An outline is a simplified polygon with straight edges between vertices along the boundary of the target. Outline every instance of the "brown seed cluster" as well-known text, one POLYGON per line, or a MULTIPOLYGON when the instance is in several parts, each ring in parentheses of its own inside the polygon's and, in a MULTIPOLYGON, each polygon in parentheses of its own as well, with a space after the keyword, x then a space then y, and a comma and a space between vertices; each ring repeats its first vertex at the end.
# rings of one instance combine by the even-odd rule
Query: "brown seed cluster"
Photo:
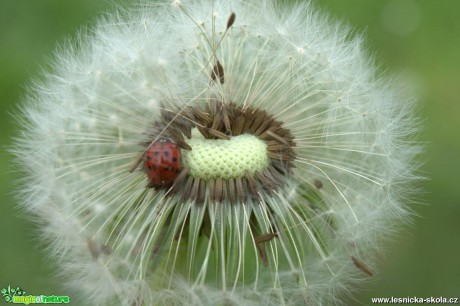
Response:
POLYGON ((215 178, 206 181, 197 177, 192 176, 187 168, 182 169, 172 185, 166 187, 168 196, 177 195, 184 201, 188 199, 202 204, 206 199, 213 202, 222 202, 227 200, 233 203, 240 202, 245 202, 249 199, 260 200, 261 190, 269 194, 284 184, 286 176, 291 173, 292 163, 295 157, 295 153, 293 149, 295 145, 290 131, 282 127, 282 122, 278 121, 265 111, 250 107, 239 106, 234 103, 225 103, 216 99, 211 99, 205 105, 191 106, 179 110, 162 108, 161 117, 154 124, 148 136, 149 140, 144 143, 146 149, 153 142, 163 138, 175 143, 182 149, 187 150, 193 149, 186 143, 186 138, 190 139, 192 135, 192 129, 196 127, 205 139, 226 139, 243 134, 252 134, 267 143, 267 155, 271 161, 267 169, 254 173, 247 173, 242 177, 231 179, 215 178))

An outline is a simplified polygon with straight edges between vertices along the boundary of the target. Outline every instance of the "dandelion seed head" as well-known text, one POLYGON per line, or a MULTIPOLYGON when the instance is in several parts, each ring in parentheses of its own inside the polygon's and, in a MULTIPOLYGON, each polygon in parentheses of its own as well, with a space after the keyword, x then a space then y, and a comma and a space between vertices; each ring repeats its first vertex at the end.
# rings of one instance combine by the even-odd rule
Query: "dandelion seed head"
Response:
POLYGON ((271 1, 180 1, 147 2, 105 18, 89 31, 59 49, 51 72, 32 86, 22 109, 23 131, 13 150, 25 175, 20 194, 22 205, 38 223, 51 257, 58 259, 69 285, 94 304, 148 305, 217 304, 259 305, 340 304, 339 296, 352 290, 354 284, 367 278, 376 271, 375 256, 385 241, 408 216, 407 203, 415 190, 413 182, 417 180, 415 157, 420 151, 412 139, 417 130, 412 113, 413 99, 404 95, 398 80, 389 80, 381 76, 362 46, 362 36, 352 37, 348 28, 321 15, 309 3, 283 7, 271 1), (174 181, 159 184, 151 178, 176 170, 174 181), (162 143, 168 145, 156 160, 153 148, 160 148, 162 143), (180 160, 172 160, 171 150, 181 150, 180 160), (147 175, 146 165, 164 167, 151 172, 147 175))

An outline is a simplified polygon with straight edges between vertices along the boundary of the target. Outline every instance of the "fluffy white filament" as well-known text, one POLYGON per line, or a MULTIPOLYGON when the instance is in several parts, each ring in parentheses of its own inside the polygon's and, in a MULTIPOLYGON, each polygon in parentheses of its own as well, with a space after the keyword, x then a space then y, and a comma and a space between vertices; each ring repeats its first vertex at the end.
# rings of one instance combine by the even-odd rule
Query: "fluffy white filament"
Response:
POLYGON ((373 62, 363 50, 361 37, 350 37, 348 28, 319 15, 308 3, 285 8, 272 1, 249 1, 200 0, 151 2, 114 14, 57 52, 53 71, 34 85, 22 109, 23 131, 14 150, 24 173, 21 196, 22 207, 32 213, 49 245, 50 257, 58 258, 70 286, 82 294, 82 302, 97 305, 179 305, 191 303, 195 305, 318 305, 339 303, 339 295, 352 289, 352 284, 368 276, 351 259, 361 260, 370 270, 375 271, 374 256, 384 240, 407 215, 407 209, 402 204, 414 190, 410 183, 415 179, 413 159, 419 149, 410 142, 415 131, 411 111, 411 100, 401 94, 397 83, 378 76, 373 62), (275 116, 294 136, 296 157, 294 172, 285 187, 263 197, 263 202, 238 205, 209 203, 199 206, 187 201, 181 202, 146 187, 146 177, 142 171, 127 171, 144 149, 138 144, 146 140, 146 131, 159 116, 161 108, 180 107, 201 103, 212 97, 243 106, 262 109, 275 116), (257 220, 261 233, 270 232, 274 223, 279 236, 263 244, 269 261, 266 267, 254 243, 255 234, 251 226, 257 220), (225 71, 225 82, 219 85, 209 81, 215 55, 225 71), (228 17, 234 11, 237 17, 234 24, 223 37, 228 17), (200 233, 200 227, 206 218, 209 234, 200 233))

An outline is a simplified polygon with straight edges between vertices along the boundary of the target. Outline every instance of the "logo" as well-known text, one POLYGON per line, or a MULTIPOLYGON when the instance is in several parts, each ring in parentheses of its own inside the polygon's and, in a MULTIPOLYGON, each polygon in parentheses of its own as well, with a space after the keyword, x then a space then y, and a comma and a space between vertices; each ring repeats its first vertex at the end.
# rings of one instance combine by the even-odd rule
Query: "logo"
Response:
POLYGON ((13 288, 9 284, 7 288, 2 288, 0 292, 1 292, 2 296, 6 302, 10 303, 23 304, 27 305, 30 304, 63 304, 61 303, 69 304, 70 300, 69 296, 58 296, 50 295, 52 296, 40 295, 37 296, 33 295, 26 295, 25 291, 19 287, 13 288))

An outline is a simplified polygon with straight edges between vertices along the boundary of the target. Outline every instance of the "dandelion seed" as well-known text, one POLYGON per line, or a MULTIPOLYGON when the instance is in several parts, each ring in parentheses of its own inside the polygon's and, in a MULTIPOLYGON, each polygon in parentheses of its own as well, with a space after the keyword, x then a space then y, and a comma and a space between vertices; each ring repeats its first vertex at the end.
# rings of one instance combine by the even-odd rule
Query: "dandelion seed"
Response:
POLYGON ((356 267, 363 271, 370 276, 373 276, 373 273, 369 267, 361 260, 353 256, 351 258, 356 267))
POLYGON ((18 139, 14 151, 25 174, 21 194, 22 206, 37 217, 43 237, 50 242, 49 255, 57 259, 69 278, 67 284, 81 294, 85 302, 97 305, 308 305, 339 304, 338 294, 372 273, 374 255, 390 232, 408 216, 404 203, 413 190, 411 183, 416 179, 414 158, 420 149, 410 141, 416 129, 411 111, 411 100, 401 95, 396 84, 380 77, 363 50, 360 37, 350 38, 348 29, 320 16, 309 3, 283 7, 271 1, 250 2, 244 1, 199 0, 150 2, 99 22, 89 37, 80 37, 76 45, 70 44, 57 55, 52 73, 32 87, 22 110, 24 131, 18 139))

